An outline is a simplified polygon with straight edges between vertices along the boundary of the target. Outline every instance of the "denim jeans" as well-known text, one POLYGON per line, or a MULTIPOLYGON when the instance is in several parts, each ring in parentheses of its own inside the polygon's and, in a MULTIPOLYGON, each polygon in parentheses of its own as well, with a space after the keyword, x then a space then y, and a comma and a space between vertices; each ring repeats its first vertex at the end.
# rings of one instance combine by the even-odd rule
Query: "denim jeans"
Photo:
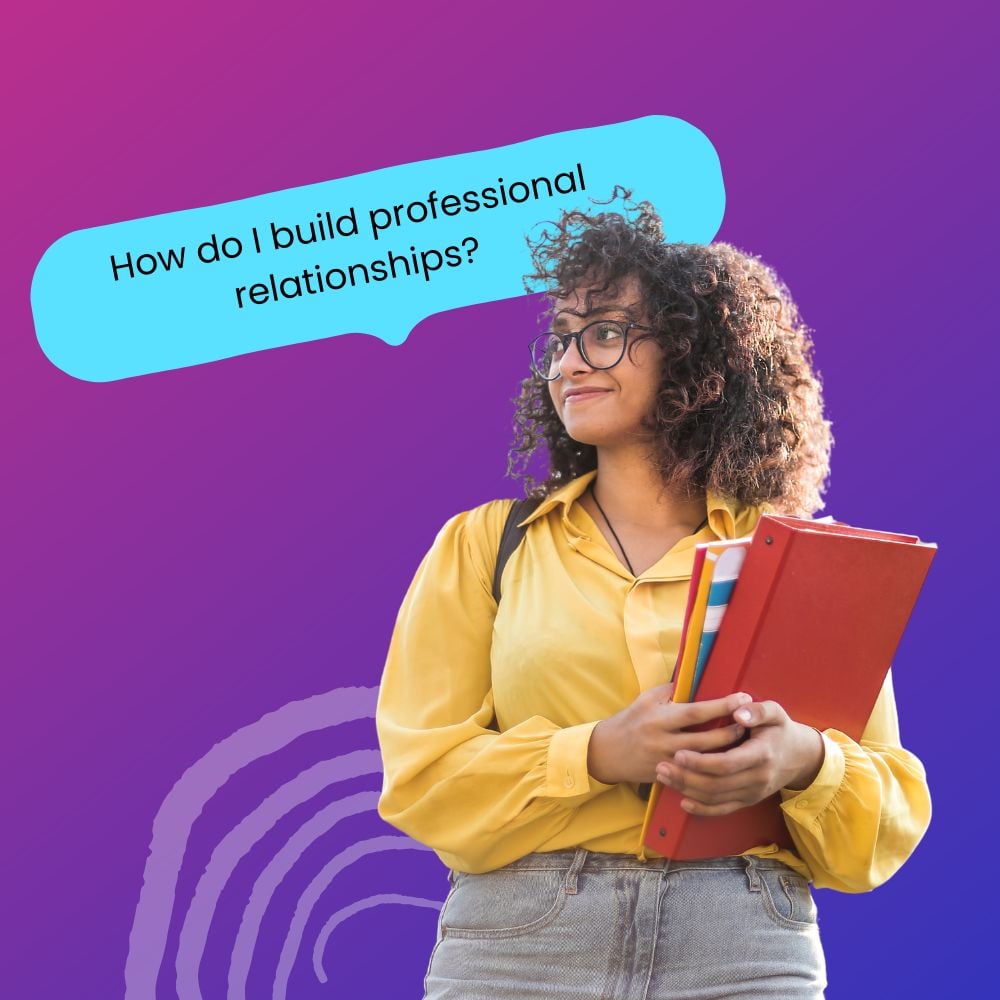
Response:
POLYGON ((479 875, 450 872, 451 889, 440 915, 438 935, 425 982, 425 1000, 531 1000, 549 998, 616 1000, 721 1000, 725 998, 822 998, 827 981, 814 904, 807 881, 780 862, 767 858, 733 857, 681 862, 660 859, 644 863, 629 855, 592 853, 582 850, 529 855, 499 870, 479 875))

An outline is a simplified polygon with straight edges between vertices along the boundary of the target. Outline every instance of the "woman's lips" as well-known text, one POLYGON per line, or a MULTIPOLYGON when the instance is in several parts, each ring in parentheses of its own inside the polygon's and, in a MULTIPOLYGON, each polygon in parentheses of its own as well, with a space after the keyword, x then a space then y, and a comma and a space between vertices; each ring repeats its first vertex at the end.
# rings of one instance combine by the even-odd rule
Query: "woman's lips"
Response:
POLYGON ((593 390, 592 389, 575 391, 568 394, 564 397, 564 406, 569 404, 578 405, 588 400, 607 394, 610 390, 599 389, 593 390))

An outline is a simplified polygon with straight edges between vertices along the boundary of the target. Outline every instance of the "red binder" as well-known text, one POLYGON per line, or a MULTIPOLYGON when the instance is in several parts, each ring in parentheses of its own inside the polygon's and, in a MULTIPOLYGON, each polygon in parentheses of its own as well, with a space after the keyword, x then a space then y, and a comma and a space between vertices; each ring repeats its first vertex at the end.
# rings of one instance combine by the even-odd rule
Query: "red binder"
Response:
MULTIPOLYGON (((914 536, 864 530, 842 525, 765 514, 760 520, 695 699, 701 702, 744 690, 757 701, 776 700, 794 720, 821 730, 833 728, 858 741, 870 716, 937 547, 914 536)), ((792 848, 778 795, 723 817, 694 817, 680 808, 681 794, 656 783, 647 816, 644 843, 668 858, 687 860, 739 854, 753 847, 772 843, 792 848)), ((715 721, 722 726, 732 719, 715 721)))

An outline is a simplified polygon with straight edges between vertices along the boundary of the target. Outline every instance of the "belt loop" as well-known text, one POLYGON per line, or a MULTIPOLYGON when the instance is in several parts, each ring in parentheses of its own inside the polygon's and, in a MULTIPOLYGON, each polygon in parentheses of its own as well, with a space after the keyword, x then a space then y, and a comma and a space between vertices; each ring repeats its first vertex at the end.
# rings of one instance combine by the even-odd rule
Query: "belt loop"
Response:
POLYGON ((584 865, 589 852, 582 848, 578 848, 566 876, 564 887, 566 894, 576 894, 578 890, 577 884, 578 876, 584 865))
POLYGON ((751 855, 744 855, 743 859, 746 865, 746 872, 749 891, 754 892, 761 892, 761 884, 756 857, 751 855))
POLYGON ((666 882, 673 869, 675 862, 669 858, 662 858, 658 859, 650 859, 650 863, 651 867, 659 867, 661 872, 660 877, 660 882, 666 882))

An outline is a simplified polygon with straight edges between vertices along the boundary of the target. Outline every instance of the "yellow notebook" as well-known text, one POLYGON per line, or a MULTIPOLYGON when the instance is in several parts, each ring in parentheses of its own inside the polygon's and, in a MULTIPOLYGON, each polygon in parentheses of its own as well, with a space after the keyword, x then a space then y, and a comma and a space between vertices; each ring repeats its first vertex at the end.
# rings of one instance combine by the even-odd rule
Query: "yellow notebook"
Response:
MULTIPOLYGON (((685 624, 682 633, 682 643, 672 676, 675 681, 675 688, 671 701, 676 702, 686 702, 690 700, 691 691, 714 569, 719 553, 711 553, 709 547, 698 546, 689 593, 685 624)), ((654 781, 647 802, 640 841, 642 845, 638 854, 639 860, 646 860, 645 845, 646 832, 661 788, 659 781, 654 781)))
POLYGON ((677 702, 688 702, 691 697, 693 681, 713 576, 718 557, 717 553, 706 547, 697 582, 692 577, 692 588, 697 587, 694 598, 690 606, 684 633, 683 645, 678 655, 679 666, 674 672, 676 680, 672 701, 677 702))

